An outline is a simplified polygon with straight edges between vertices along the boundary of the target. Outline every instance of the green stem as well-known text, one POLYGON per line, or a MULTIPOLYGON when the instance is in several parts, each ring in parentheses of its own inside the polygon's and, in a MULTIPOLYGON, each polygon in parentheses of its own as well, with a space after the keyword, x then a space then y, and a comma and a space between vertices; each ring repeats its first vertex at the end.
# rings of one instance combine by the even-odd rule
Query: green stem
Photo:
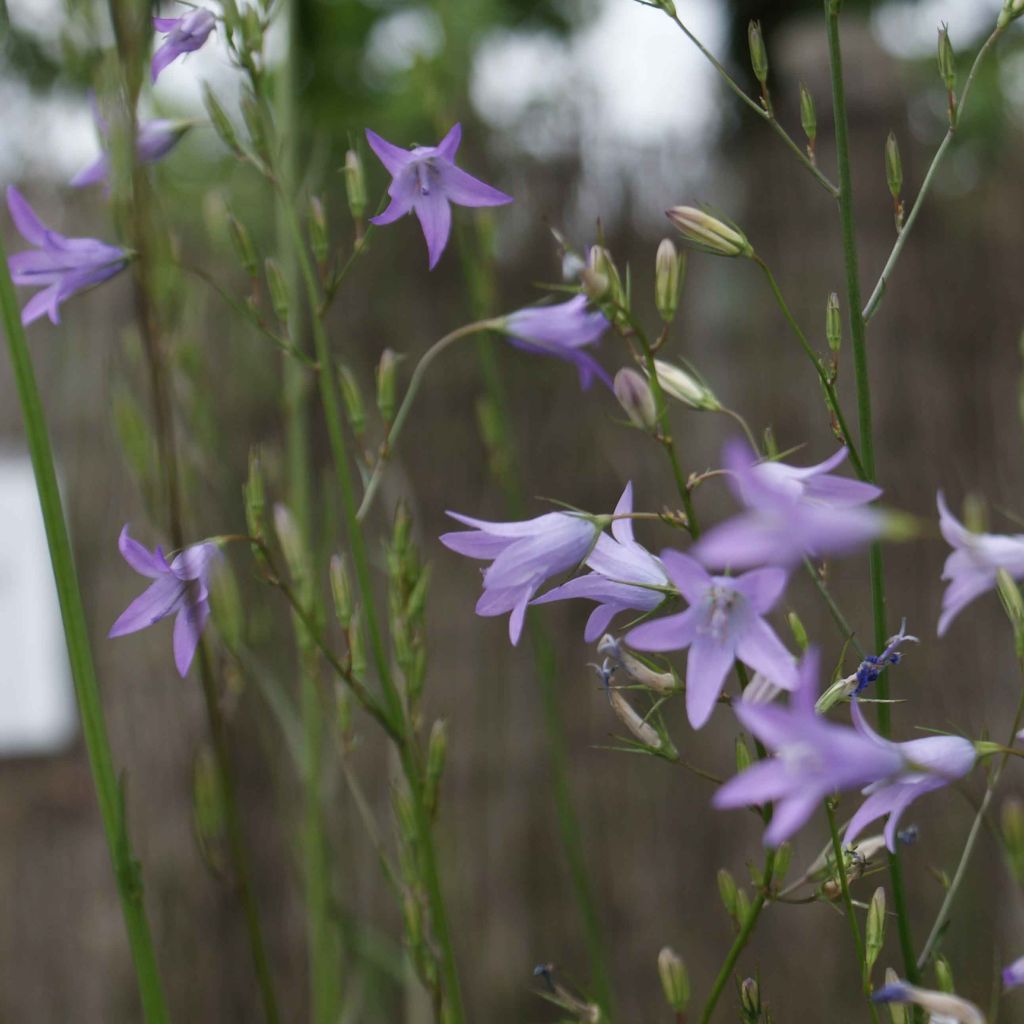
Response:
POLYGON ((833 851, 844 907, 856 950, 864 994, 867 998, 872 1020, 877 1024, 879 1019, 875 1004, 870 999, 871 989, 870 976, 867 966, 865 948, 850 893, 844 857, 831 800, 825 800, 825 807, 828 819, 833 851))
POLYGON ((431 346, 417 363, 402 401, 382 447, 357 512, 357 521, 362 522, 368 513, 380 484, 387 461, 391 456, 414 400, 433 361, 455 342, 473 334, 497 328, 501 323, 500 318, 475 322, 452 331, 431 346))
POLYGON ((899 234, 862 314, 865 321, 870 320, 876 312, 882 300, 893 271, 926 199, 942 162, 954 139, 963 110, 982 62, 1003 32, 1003 26, 997 26, 979 50, 972 65, 956 108, 957 112, 932 160, 911 210, 899 234))
MULTIPOLYGON (((840 185, 839 205, 850 324, 853 349, 860 438, 860 452, 866 481, 876 481, 870 381, 867 359, 865 325, 861 310, 858 258, 855 235, 852 176, 839 25, 840 0, 824 0, 828 40, 840 185)), ((901 871, 897 856, 891 855, 889 863, 900 944, 907 980, 913 983, 918 979, 901 871)), ((869 551, 869 572, 873 614, 875 650, 883 650, 887 637, 884 574, 880 544, 874 543, 869 551)), ((891 734, 888 679, 883 675, 877 682, 878 707, 878 728, 883 737, 891 734)))
POLYGON ((3 246, 0 239, 0 307, 37 486, 84 737, 139 988, 144 1020, 149 1024, 166 1024, 170 1020, 144 905, 141 872, 128 835, 123 795, 115 774, 78 580, 62 507, 45 418, 3 246))
POLYGON ((761 887, 717 975, 710 994, 700 1016, 700 1024, 709 1024, 716 1006, 728 982, 737 961, 752 934, 762 910, 767 902, 774 868, 775 851, 769 851, 766 857, 761 887))

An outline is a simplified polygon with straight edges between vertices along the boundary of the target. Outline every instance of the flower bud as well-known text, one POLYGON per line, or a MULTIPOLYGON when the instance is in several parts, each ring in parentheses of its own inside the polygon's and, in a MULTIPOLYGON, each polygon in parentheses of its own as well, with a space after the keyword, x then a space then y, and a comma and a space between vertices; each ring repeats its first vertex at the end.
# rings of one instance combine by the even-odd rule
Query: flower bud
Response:
POLYGON ((955 55, 949 35, 947 24, 942 24, 938 30, 938 41, 937 56, 939 72, 947 91, 953 92, 956 82, 955 55))
POLYGON ((265 503, 265 494, 260 457, 258 451, 255 447, 250 450, 248 476, 244 488, 244 492, 247 528, 250 535, 255 538, 262 540, 266 534, 265 503))
POLYGON ((789 843, 783 843, 777 850, 775 856, 773 876, 773 880, 776 884, 780 884, 785 878, 789 869, 792 857, 792 848, 789 843))
POLYGON ((830 350, 835 353, 839 352, 842 339, 842 325, 839 299, 836 292, 832 292, 828 298, 826 308, 826 337, 830 350))
POLYGON ((752 19, 748 25, 748 40, 751 63, 755 77, 762 86, 767 82, 769 66, 768 57, 764 41, 760 22, 752 19))
POLYGON ((798 647, 802 652, 806 652, 809 646, 809 638, 805 628, 798 614, 794 611, 790 611, 787 616, 787 620, 796 643, 798 647))
POLYGON ((677 206, 666 211, 666 215, 687 241, 696 247, 709 253, 728 257, 744 256, 749 258, 753 256, 754 250, 743 233, 701 209, 688 206, 677 206))
POLYGON ((902 162, 898 142, 894 133, 890 131, 885 144, 885 165, 887 182, 890 193, 894 199, 898 200, 902 190, 903 179, 902 162))
POLYGON ((237 135, 233 125, 208 84, 203 82, 203 102, 212 125, 217 135, 233 153, 238 156, 244 155, 238 142, 237 135))
POLYGON ((385 423, 390 425, 394 417, 396 400, 396 370, 399 357, 392 349, 386 348, 382 354, 376 371, 377 391, 377 407, 385 423))
POLYGON ((580 274, 584 289, 590 298, 595 301, 603 299, 609 301, 622 308, 626 306, 625 292, 619 273, 609 250, 601 246, 595 245, 589 249, 587 268, 580 274))
POLYGON ((1017 18, 1024 14, 1024 0, 1004 0, 1003 8, 997 20, 997 27, 1001 29, 1017 18))
POLYGON ((735 761, 737 774, 741 773, 751 766, 752 760, 749 748, 745 738, 742 734, 736 737, 735 746, 735 761))
POLYGON ((283 275, 276 261, 272 258, 266 258, 264 265, 266 279, 271 300, 271 304, 276 317, 283 324, 287 322, 289 313, 289 300, 287 286, 283 275))
POLYGON ((448 743, 447 722, 443 719, 438 719, 433 724, 428 741, 426 771, 424 781, 427 804, 432 812, 436 812, 440 782, 443 773, 447 755, 448 743))
POLYGON ((683 959, 669 947, 663 947, 658 956, 658 971, 667 1003, 679 1015, 685 1011, 690 999, 690 984, 687 970, 683 959))
POLYGON ((657 310, 663 321, 668 324, 674 320, 678 307, 680 294, 685 272, 685 255, 680 254, 670 239, 663 239, 659 245, 656 256, 655 281, 655 302, 657 310))
POLYGON ((717 881, 720 897, 725 908, 730 917, 735 917, 737 909, 738 891, 734 878, 726 868, 720 868, 717 874, 717 881))
POLYGON ((741 1007, 748 1020, 757 1021, 760 1017, 762 1010, 758 983, 754 978, 748 976, 740 985, 740 997, 741 1007))
POLYGON ((244 46, 247 52, 251 54, 258 54, 263 48, 263 25, 262 20, 254 7, 247 5, 242 20, 242 34, 244 46))
POLYGON ((258 258, 250 236, 246 228, 229 210, 226 217, 231 241, 240 262, 250 277, 256 278, 258 272, 258 258))
POLYGON ((723 407, 708 387, 680 366, 660 360, 655 360, 655 369, 659 385, 665 394, 693 408, 708 411, 718 411, 723 407))
POLYGON ((955 986, 950 963, 946 957, 939 955, 936 959, 934 965, 937 983, 939 990, 945 993, 955 993, 955 986))
POLYGON ((1019 657, 1024 656, 1024 603, 1019 587, 1012 577, 1004 569, 1000 569, 997 574, 997 591, 1013 631, 1017 653, 1019 657))
POLYGON ((309 213, 310 237, 311 248, 318 263, 323 263, 326 259, 329 252, 329 240, 325 211, 322 199, 313 195, 310 199, 309 213))
POLYGON ((816 112, 812 94, 802 82, 800 88, 800 106, 801 124, 812 150, 816 141, 817 127, 816 112))
POLYGON ((309 563, 305 543, 298 525, 289 509, 282 503, 276 503, 273 510, 275 531, 291 575, 296 584, 300 586, 309 579, 309 563))
POLYGON ((257 154, 265 160, 269 154, 269 147, 267 142, 266 123, 263 108, 253 95, 244 94, 240 104, 242 114, 253 150, 257 154))
POLYGON ((614 393, 620 405, 632 423, 639 428, 650 431, 654 430, 658 421, 656 405, 647 380, 638 372, 630 368, 623 368, 616 373, 613 384, 614 393))
POLYGON ((875 891, 870 902, 868 909, 865 930, 865 954, 866 968, 869 973, 877 960, 884 943, 886 919, 886 900, 884 887, 879 886, 875 891))
POLYGON ((358 220, 362 218, 365 212, 367 204, 367 197, 363 164, 360 156, 354 149, 346 152, 344 167, 344 175, 347 199, 350 211, 354 219, 358 220))
POLYGON ((1005 847, 1011 870, 1018 884, 1024 884, 1024 801, 1012 796, 1004 802, 1001 812, 1001 827, 1005 847))
POLYGON ((339 363, 338 368, 338 374, 340 390, 348 421, 356 437, 361 438, 365 432, 366 420, 365 407, 360 387, 351 369, 345 363, 339 363))
POLYGON ((353 598, 351 584, 348 574, 344 556, 335 553, 330 559, 329 568, 329 575, 331 588, 337 619, 342 628, 347 630, 350 625, 355 612, 355 606, 353 598))

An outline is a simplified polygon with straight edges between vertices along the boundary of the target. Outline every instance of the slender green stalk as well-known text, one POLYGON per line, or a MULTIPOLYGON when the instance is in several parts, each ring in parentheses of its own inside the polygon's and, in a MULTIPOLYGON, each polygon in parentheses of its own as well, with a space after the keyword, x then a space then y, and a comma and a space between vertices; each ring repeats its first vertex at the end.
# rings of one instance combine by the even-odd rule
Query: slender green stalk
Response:
MULTIPOLYGON (((866 347, 865 324, 861 309, 858 257, 855 237, 853 193, 848 127, 839 25, 840 0, 824 0, 831 74, 840 188, 839 202, 847 296, 853 350, 860 438, 860 453, 866 480, 875 483, 876 477, 871 402, 871 390, 866 347)), ((891 855, 889 861, 893 898, 900 944, 907 980, 916 982, 918 975, 914 954, 901 869, 897 855, 891 855)), ((875 542, 869 551, 869 569, 873 614, 875 650, 883 650, 887 638, 884 572, 880 546, 875 542)), ((888 679, 883 675, 876 684, 878 699, 878 728, 883 737, 891 734, 888 679)))
POLYGON ((123 796, 115 772, 89 640, 82 598, 67 530, 44 415, 2 243, 0 239, 0 307, 38 491, 86 747, 123 914, 146 1024, 166 1024, 170 1021, 145 909, 141 871, 128 835, 123 796))
POLYGON ((864 320, 868 321, 874 316, 882 300, 890 278, 931 188, 939 167, 952 144, 967 100, 981 64, 1004 30, 1004 26, 997 26, 979 50, 972 65, 956 108, 956 117, 951 123, 929 167, 910 212, 899 234, 862 314, 864 320))
POLYGON ((416 365, 401 404, 391 425, 357 511, 357 520, 362 523, 369 511, 380 484, 387 461, 391 456, 416 396, 433 361, 455 342, 476 333, 492 330, 500 325, 500 319, 491 319, 471 323, 451 332, 432 345, 424 354, 416 365))
POLYGON ((769 851, 766 856, 761 887, 717 975, 710 994, 704 1006, 699 1019, 701 1024, 709 1024, 717 1004, 728 982, 737 961, 748 942, 762 911, 768 900, 774 867, 775 851, 769 851))
POLYGON ((851 897, 843 852, 833 809, 830 800, 826 800, 825 807, 828 819, 834 857, 841 890, 843 904, 855 946, 864 993, 867 998, 872 1020, 877 1024, 879 1019, 875 1004, 870 1001, 871 986, 864 944, 851 897))

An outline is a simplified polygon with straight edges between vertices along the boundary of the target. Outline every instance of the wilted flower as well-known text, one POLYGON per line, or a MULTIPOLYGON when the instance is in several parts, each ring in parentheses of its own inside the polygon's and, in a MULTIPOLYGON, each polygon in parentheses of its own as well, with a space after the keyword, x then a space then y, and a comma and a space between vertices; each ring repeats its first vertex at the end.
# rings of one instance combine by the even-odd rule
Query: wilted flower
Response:
MULTIPOLYGON (((535 605, 564 599, 583 598, 599 602, 586 623, 584 638, 588 643, 596 640, 606 629, 614 616, 625 610, 651 611, 663 601, 665 594, 662 589, 669 585, 660 561, 634 540, 632 521, 627 518, 616 518, 611 525, 611 537, 602 532, 586 559, 586 565, 593 571, 586 575, 573 579, 534 600, 535 605)), ((615 516, 624 516, 632 512, 632 484, 628 483, 615 509, 615 516)))
POLYGON ((481 616, 495 616, 510 612, 509 631, 511 642, 516 645, 521 635, 527 606, 545 579, 581 564, 595 544, 602 523, 582 514, 562 512, 549 513, 527 521, 504 523, 487 522, 449 511, 448 516, 473 528, 469 531, 445 533, 439 538, 449 549, 476 559, 493 560, 483 575, 483 592, 474 610, 481 616))
POLYGON ((126 525, 121 532, 118 543, 122 556, 135 571, 155 581, 141 595, 134 600, 115 622, 108 635, 116 637, 139 631, 171 615, 176 615, 173 636, 173 648, 176 667, 183 678, 187 673, 210 613, 210 572, 221 555, 216 543, 206 541, 187 547, 168 563, 160 546, 152 551, 130 537, 126 525))
MULTIPOLYGON (((156 162, 168 153, 176 145, 191 126, 191 121, 156 119, 139 125, 136 144, 137 159, 143 164, 156 162)), ((71 187, 83 187, 107 181, 110 171, 110 153, 103 153, 99 158, 76 174, 70 181, 71 187)), ((105 137, 108 131, 101 121, 100 126, 101 132, 105 137)))
POLYGON ((642 651, 670 651, 689 648, 686 682, 686 703, 689 720, 694 729, 705 725, 722 691, 726 676, 735 661, 739 660, 788 690, 798 685, 795 660, 763 617, 775 606, 786 586, 787 574, 781 569, 759 569, 737 577, 711 576, 696 560, 679 552, 667 549, 660 556, 670 579, 690 606, 683 612, 645 623, 631 630, 625 638, 628 644, 642 651))
POLYGON ((901 817, 911 803, 923 795, 960 779, 970 771, 976 760, 976 749, 969 740, 955 736, 933 736, 900 743, 893 743, 874 732, 865 719, 856 698, 850 706, 856 731, 883 749, 895 749, 903 759, 904 767, 897 775, 871 784, 862 792, 868 797, 850 820, 844 839, 844 844, 852 843, 868 824, 881 816, 889 816, 884 831, 887 848, 895 853, 898 826, 901 817))
POLYGON ((200 49, 205 43, 216 24, 216 19, 212 12, 200 7, 179 18, 153 18, 153 24, 155 29, 167 37, 153 56, 151 68, 151 78, 154 83, 162 71, 180 56, 200 49))
POLYGON ((436 147, 417 147, 407 150, 394 145, 367 128, 366 133, 368 143, 393 178, 388 190, 391 201, 387 209, 370 220, 377 225, 389 224, 410 212, 416 212, 427 243, 430 269, 435 267, 447 244, 451 227, 450 203, 471 207, 497 206, 513 202, 512 197, 470 175, 456 166, 454 160, 461 141, 461 125, 456 123, 436 147))
POLYGON ((693 554, 706 564, 737 569, 758 565, 793 566, 804 558, 844 554, 878 537, 885 528, 885 515, 878 510, 862 507, 882 494, 875 485, 834 475, 830 472, 848 456, 844 447, 826 461, 810 467, 795 467, 776 461, 758 462, 747 444, 735 440, 724 447, 723 460, 731 489, 747 511, 709 530, 696 544, 693 554))
POLYGON ((1021 957, 1002 969, 1002 980, 1004 991, 1019 987, 1024 984, 1024 957, 1021 957))
POLYGON ((109 279, 125 267, 128 257, 126 250, 89 238, 68 238, 51 230, 44 225, 18 190, 10 185, 7 190, 8 207, 17 230, 34 249, 11 255, 8 260, 12 280, 16 285, 37 286, 43 289, 31 298, 22 310, 22 323, 27 326, 45 313, 55 325, 60 322, 59 307, 62 302, 80 291, 109 279))
POLYGON ((804 657, 799 668, 799 683, 787 707, 738 701, 733 707, 742 725, 761 741, 775 756, 757 763, 722 786, 713 797, 713 805, 721 810, 776 801, 775 811, 763 837, 766 846, 777 846, 795 834, 828 795, 897 776, 906 766, 897 744, 883 744, 855 729, 828 721, 814 711, 820 658, 813 648, 804 657))
POLYGON ((931 1020, 945 1024, 986 1024, 986 1018, 980 1009, 974 1004, 958 996, 943 992, 923 989, 901 980, 888 984, 874 992, 871 997, 875 1003, 909 1003, 918 1005, 929 1012, 931 1020))
POLYGON ((942 636, 962 609, 977 597, 996 586, 1000 568, 1016 579, 1024 578, 1024 535, 997 535, 970 531, 952 515, 941 491, 937 496, 941 534, 953 549, 943 566, 942 579, 949 582, 942 599, 942 610, 938 625, 938 635, 942 636))
POLYGON ((524 350, 555 357, 574 364, 577 368, 581 387, 588 388, 595 376, 612 388, 612 382, 608 374, 593 357, 583 349, 599 340, 610 324, 600 311, 588 311, 586 296, 578 295, 560 304, 524 308, 505 317, 499 328, 506 334, 513 345, 524 350))

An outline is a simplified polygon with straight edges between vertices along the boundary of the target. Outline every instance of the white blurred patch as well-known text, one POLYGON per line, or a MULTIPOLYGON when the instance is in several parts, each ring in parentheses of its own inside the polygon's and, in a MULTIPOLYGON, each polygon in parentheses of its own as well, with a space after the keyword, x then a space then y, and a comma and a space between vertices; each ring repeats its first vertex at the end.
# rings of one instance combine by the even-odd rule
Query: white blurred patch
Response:
POLYGON ((58 603, 31 463, 27 457, 2 454, 0 458, 0 653, 0 755, 37 755, 57 752, 68 744, 76 731, 76 715, 58 603))
POLYGON ((906 59, 922 58, 936 52, 938 27, 944 23, 948 24, 951 40, 957 52, 964 52, 967 47, 974 46, 981 35, 989 33, 995 26, 997 16, 1002 6, 1002 0, 900 0, 879 6, 872 14, 872 27, 881 45, 895 56, 906 59))
POLYGON ((389 77, 408 71, 418 59, 430 60, 440 53, 444 43, 443 27, 439 16, 428 7, 403 9, 377 22, 374 26, 367 41, 365 56, 365 68, 372 80, 389 77))

